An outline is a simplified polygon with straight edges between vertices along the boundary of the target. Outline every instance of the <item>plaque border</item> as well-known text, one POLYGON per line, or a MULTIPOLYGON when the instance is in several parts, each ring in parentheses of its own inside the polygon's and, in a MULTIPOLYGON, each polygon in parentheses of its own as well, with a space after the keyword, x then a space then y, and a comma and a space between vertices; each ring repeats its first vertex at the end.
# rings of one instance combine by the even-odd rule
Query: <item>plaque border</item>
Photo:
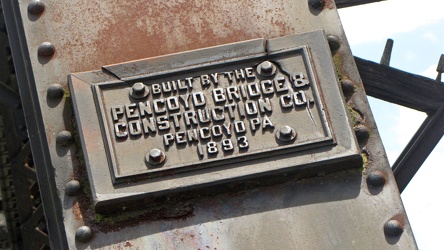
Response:
POLYGON ((301 178, 326 173, 362 167, 363 158, 352 127, 352 123, 339 84, 338 77, 325 34, 322 30, 269 40, 258 39, 169 55, 121 64, 103 66, 101 70, 75 73, 68 76, 70 89, 84 163, 87 171, 93 203, 96 211, 100 212, 121 211, 137 204, 148 203, 157 197, 161 197, 193 193, 195 195, 216 193, 232 184, 253 182, 263 183, 280 178, 301 178), (136 180, 114 183, 107 156, 103 151, 105 145, 103 140, 99 116, 91 115, 96 106, 92 89, 92 85, 96 84, 130 80, 157 74, 174 69, 180 70, 195 65, 203 66, 217 62, 227 62, 241 60, 246 62, 252 58, 259 58, 263 61, 268 58, 272 58, 274 54, 305 45, 309 45, 315 80, 319 83, 319 91, 323 100, 326 118, 333 134, 332 138, 337 143, 295 152, 289 151, 276 157, 255 159, 222 165, 216 168, 202 168, 197 170, 168 175, 157 178, 136 180), (145 67, 154 61, 164 63, 162 66, 134 75, 131 69, 145 67), (181 61, 180 65, 166 64, 167 61, 181 61), (128 69, 129 65, 136 66, 128 69))
MULTIPOLYGON (((263 149, 253 152, 247 152, 223 158, 208 159, 198 163, 183 164, 178 166, 163 168, 156 168, 139 173, 133 174, 119 174, 118 165, 118 160, 115 152, 112 134, 108 124, 108 114, 105 108, 105 102, 101 96, 102 92, 108 89, 112 90, 116 87, 130 86, 130 82, 122 81, 95 83, 91 85, 96 106, 96 113, 99 117, 104 144, 109 166, 114 184, 130 181, 135 178, 139 180, 146 178, 155 178, 164 176, 167 173, 173 171, 176 173, 188 171, 193 171, 202 168, 211 168, 234 161, 247 161, 256 158, 269 157, 270 152, 274 158, 291 150, 293 152, 335 144, 333 133, 327 119, 324 109, 323 99, 319 90, 319 84, 314 74, 309 51, 309 46, 305 45, 271 53, 270 57, 278 60, 281 55, 286 54, 299 54, 302 56, 305 69, 313 91, 315 104, 321 120, 322 129, 326 137, 314 139, 302 143, 296 144, 280 145, 273 149, 263 149), (269 153, 265 157, 264 152, 269 153)), ((179 70, 174 70, 174 74, 184 74, 214 69, 230 65, 243 63, 242 60, 230 60, 230 62, 215 62, 204 66, 196 65, 179 70)), ((131 81, 147 81, 160 79, 171 74, 169 70, 157 74, 153 74, 144 77, 132 78, 131 81)), ((249 59, 260 61, 261 55, 249 59)))

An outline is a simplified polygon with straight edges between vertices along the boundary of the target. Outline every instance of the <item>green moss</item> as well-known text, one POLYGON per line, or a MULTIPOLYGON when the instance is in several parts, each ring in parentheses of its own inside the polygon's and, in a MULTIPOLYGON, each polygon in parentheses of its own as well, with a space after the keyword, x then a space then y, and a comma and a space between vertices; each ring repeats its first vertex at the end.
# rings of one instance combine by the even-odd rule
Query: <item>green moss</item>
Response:
POLYGON ((121 222, 126 221, 127 221, 138 218, 147 214, 147 212, 145 211, 129 211, 131 212, 115 213, 109 215, 105 214, 95 213, 95 223, 103 225, 113 226, 116 225, 121 222))
POLYGON ((340 56, 338 55, 340 54, 336 54, 333 58, 335 67, 336 69, 337 74, 339 81, 341 81, 343 77, 342 72, 341 74, 342 65, 342 61, 340 56))
POLYGON ((362 152, 361 154, 363 161, 362 167, 362 171, 364 172, 366 171, 366 167, 369 161, 369 157, 367 152, 362 152))
POLYGON ((64 97, 66 98, 70 98, 70 91, 66 89, 65 89, 64 93, 64 97))

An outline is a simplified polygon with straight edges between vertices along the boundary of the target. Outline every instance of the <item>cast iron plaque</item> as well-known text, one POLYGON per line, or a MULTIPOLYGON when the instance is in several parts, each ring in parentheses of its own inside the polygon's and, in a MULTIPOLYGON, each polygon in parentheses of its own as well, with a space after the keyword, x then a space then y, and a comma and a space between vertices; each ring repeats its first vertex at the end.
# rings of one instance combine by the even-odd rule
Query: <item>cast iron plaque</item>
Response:
POLYGON ((334 68, 323 32, 319 31, 301 35, 270 40, 260 39, 103 67, 101 71, 74 74, 70 76, 70 85, 82 144, 96 204, 102 202, 118 206, 120 200, 130 200, 158 193, 165 193, 228 181, 272 173, 309 169, 321 171, 342 169, 350 164, 360 166, 359 151, 353 136, 338 86, 334 68))

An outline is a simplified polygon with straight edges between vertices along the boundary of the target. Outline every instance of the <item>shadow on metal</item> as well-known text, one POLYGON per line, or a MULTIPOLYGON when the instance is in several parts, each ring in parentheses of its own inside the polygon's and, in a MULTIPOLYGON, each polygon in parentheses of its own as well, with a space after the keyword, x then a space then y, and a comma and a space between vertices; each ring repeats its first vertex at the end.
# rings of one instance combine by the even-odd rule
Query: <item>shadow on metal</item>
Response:
MULTIPOLYGON (((318 208, 329 203, 342 202, 355 202, 355 198, 359 196, 361 189, 362 172, 358 170, 351 170, 347 174, 343 172, 330 174, 323 177, 318 177, 289 182, 282 184, 242 191, 236 193, 224 194, 216 196, 196 199, 184 202, 180 202, 164 211, 158 211, 152 214, 146 214, 138 218, 120 222, 115 221, 113 225, 103 225, 98 227, 98 222, 90 221, 86 224, 94 230, 107 231, 107 237, 112 237, 117 242, 123 242, 149 235, 170 231, 177 229, 196 226, 209 222, 218 221, 222 223, 230 223, 230 219, 243 220, 248 217, 253 226, 258 224, 253 221, 259 221, 268 216, 277 216, 272 211, 293 207, 312 206, 312 217, 300 217, 295 210, 284 219, 306 224, 314 223, 329 223, 325 221, 320 221, 317 215, 318 208), (164 212, 163 218, 157 217, 164 212), (310 196, 303 195, 310 191, 310 196)), ((90 245, 77 244, 78 249, 107 247, 96 241, 92 241, 90 245)), ((79 209, 84 219, 91 213, 89 204, 82 204, 79 209)), ((337 211, 331 210, 331 216, 338 216, 345 211, 337 211)), ((186 234, 179 237, 195 237, 186 234)), ((341 225, 337 225, 337 230, 341 230, 341 225)), ((254 230, 270 230, 266 228, 254 230)), ((274 218, 279 221, 284 218, 274 218)), ((329 228, 336 226, 328 224, 329 228)), ((217 232, 214 232, 214 237, 217 237, 217 232)))

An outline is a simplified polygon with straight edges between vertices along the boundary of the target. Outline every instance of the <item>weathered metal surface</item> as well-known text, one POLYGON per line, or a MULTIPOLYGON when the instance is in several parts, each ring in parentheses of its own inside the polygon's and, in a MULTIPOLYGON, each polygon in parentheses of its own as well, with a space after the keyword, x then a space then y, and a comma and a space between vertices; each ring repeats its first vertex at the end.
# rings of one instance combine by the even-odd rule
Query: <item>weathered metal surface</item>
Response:
POLYGON ((393 171, 397 181, 399 190, 402 192, 432 151, 444 134, 442 121, 443 119, 442 111, 444 102, 444 85, 440 82, 424 77, 399 70, 355 57, 356 62, 366 90, 368 95, 417 110, 427 112, 428 116, 396 161, 393 166, 393 171))
POLYGON ((110 210, 112 206, 127 207, 148 195, 160 193, 167 194, 193 188, 243 180, 252 180, 254 176, 297 171, 306 172, 342 170, 346 167, 361 167, 362 159, 351 128, 338 86, 337 78, 325 35, 322 31, 303 34, 265 41, 261 39, 110 66, 105 66, 103 71, 70 75, 70 86, 84 155, 97 211, 110 210), (108 72, 118 77, 113 82, 107 77, 101 80, 94 76, 108 72), (137 85, 142 96, 135 96, 134 92, 137 85), (122 204, 116 204, 116 200, 126 201, 122 204), (116 187, 120 192, 114 195, 116 187), (97 139, 101 134, 103 141, 97 139))
MULTIPOLYGON (((37 171, 44 206, 48 221, 48 230, 51 244, 54 249, 71 248, 75 249, 96 248, 109 249, 122 247, 179 249, 212 247, 248 249, 273 248, 414 249, 415 243, 373 119, 366 100, 365 94, 333 2, 327 0, 323 9, 317 10, 309 7, 308 1, 236 1, 232 0, 210 1, 63 1, 47 0, 44 11, 37 15, 28 13, 28 1, 4 1, 11 36, 15 45, 13 49, 18 67, 21 92, 28 124, 33 154, 40 156, 36 159, 37 171), (332 46, 335 66, 341 82, 349 81, 352 90, 345 95, 353 126, 359 135, 357 139, 365 160, 362 169, 298 181, 298 175, 289 175, 287 183, 252 189, 257 183, 244 181, 240 187, 225 186, 228 190, 248 189, 244 192, 184 200, 173 197, 157 200, 157 207, 141 206, 142 210, 147 209, 150 213, 117 213, 110 217, 95 213, 91 208, 88 188, 76 196, 65 195, 66 184, 73 179, 80 181, 83 187, 87 187, 85 170, 76 143, 58 144, 56 138, 61 131, 76 132, 68 93, 61 99, 48 98, 48 88, 53 84, 59 84, 67 90, 66 75, 76 72, 96 70, 102 66, 194 49, 260 38, 269 39, 323 29, 327 35, 335 37, 338 46, 332 46), (367 184, 367 175, 377 171, 384 173, 386 180, 383 186, 374 187, 367 184), (39 56, 38 47, 45 42, 53 44, 56 52, 51 56, 39 56), (393 235, 383 230, 394 225, 403 227, 402 234, 393 235), (90 231, 81 226, 89 226, 92 236, 84 235, 90 231)), ((279 165, 283 162, 272 161, 268 165, 279 165)), ((266 174, 263 179, 274 179, 266 174)), ((108 75, 110 81, 116 77, 108 75)), ((103 140, 98 134, 97 140, 103 140)), ((103 79, 103 74, 96 77, 103 79)))

